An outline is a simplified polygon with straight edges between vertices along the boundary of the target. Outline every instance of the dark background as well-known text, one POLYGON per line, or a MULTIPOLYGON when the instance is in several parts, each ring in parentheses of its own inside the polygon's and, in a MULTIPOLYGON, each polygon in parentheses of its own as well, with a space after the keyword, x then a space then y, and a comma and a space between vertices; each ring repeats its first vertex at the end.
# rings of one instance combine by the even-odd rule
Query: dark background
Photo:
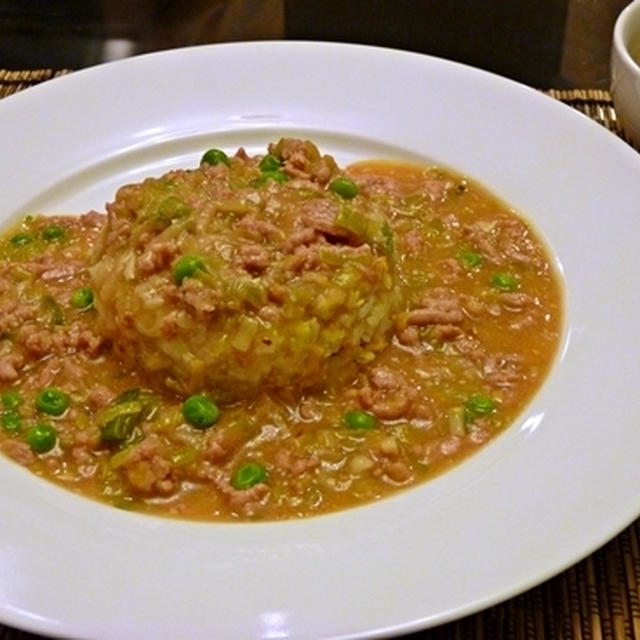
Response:
POLYGON ((418 51, 471 64, 540 88, 609 87, 609 53, 614 19, 629 0, 203 0, 0 0, 0 68, 23 69, 48 68, 80 68, 138 53, 201 43, 275 38, 327 40, 374 44, 418 51))

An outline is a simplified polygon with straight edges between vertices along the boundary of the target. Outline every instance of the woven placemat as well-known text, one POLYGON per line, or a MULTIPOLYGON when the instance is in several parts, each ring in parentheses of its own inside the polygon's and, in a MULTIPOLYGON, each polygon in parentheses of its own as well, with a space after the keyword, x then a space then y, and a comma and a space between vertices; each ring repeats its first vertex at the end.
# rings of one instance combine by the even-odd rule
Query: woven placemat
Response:
MULTIPOLYGON (((448 640, 640 640, 640 519, 603 547, 568 570, 540 585, 510 600, 460 620, 416 634, 412 634, 406 639, 448 640)), ((618 123, 610 95, 607 91, 590 89, 562 90, 551 89, 546 93, 586 114, 624 139, 624 135, 618 123)), ((0 98, 70 71, 45 69, 25 71, 0 69, 0 98)), ((0 640, 37 640, 42 637, 0 625, 0 640)))
POLYGON ((35 85, 47 80, 69 73, 71 70, 66 69, 56 70, 48 69, 26 70, 14 70, 0 69, 0 98, 7 96, 25 88, 35 85))

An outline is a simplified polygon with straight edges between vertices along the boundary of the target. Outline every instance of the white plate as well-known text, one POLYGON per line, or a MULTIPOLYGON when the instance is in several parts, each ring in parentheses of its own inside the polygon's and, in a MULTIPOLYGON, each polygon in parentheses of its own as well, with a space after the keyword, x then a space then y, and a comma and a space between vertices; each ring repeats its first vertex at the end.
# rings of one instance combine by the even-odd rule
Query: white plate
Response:
POLYGON ((401 633, 448 621, 512 596, 564 569, 608 540, 640 514, 640 418, 637 398, 640 356, 637 329, 639 320, 640 156, 600 126, 555 101, 520 85, 461 65, 409 53, 350 45, 272 42, 210 46, 151 55, 93 68, 50 82, 0 101, 0 188, 3 219, 34 211, 75 212, 102 207, 119 184, 180 165, 195 165, 205 147, 245 145, 252 153, 283 134, 309 136, 344 163, 361 157, 392 156, 435 161, 474 176, 533 219, 546 238, 566 279, 566 318, 562 350, 548 381, 516 425, 465 463, 436 480, 377 504, 298 522, 255 524, 197 524, 142 516, 105 507, 52 486, 7 460, 0 460, 0 620, 36 632, 87 638, 311 638, 401 633))

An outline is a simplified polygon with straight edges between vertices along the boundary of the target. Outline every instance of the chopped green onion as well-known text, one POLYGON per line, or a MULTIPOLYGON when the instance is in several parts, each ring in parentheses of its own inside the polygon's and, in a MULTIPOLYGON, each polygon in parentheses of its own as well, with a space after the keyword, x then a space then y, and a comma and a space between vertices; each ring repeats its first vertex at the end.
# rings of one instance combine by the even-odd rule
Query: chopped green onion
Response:
POLYGON ((155 221, 166 227, 175 220, 186 218, 192 213, 192 209, 189 205, 179 198, 175 196, 169 196, 160 203, 153 217, 155 221))
POLYGON ((136 387, 128 389, 122 392, 113 400, 111 404, 121 404, 125 402, 136 401, 140 400, 148 404, 152 402, 154 398, 152 392, 136 387))
POLYGON ((362 213, 346 205, 341 207, 335 217, 334 222, 335 225, 348 231, 360 237, 366 237, 369 229, 369 221, 362 213))
POLYGON ((143 402, 136 400, 134 401, 124 402, 109 406, 97 416, 97 420, 100 432, 101 442, 108 444, 121 444, 127 441, 132 437, 135 426, 142 420, 146 407, 143 402))
POLYGON ((63 311, 61 307, 58 303, 52 296, 47 294, 47 295, 42 296, 41 301, 42 305, 45 310, 49 311, 51 324, 55 325, 59 325, 64 324, 64 315, 63 311))
POLYGON ((121 445, 134 441, 139 432, 136 428, 138 424, 151 415, 157 406, 157 398, 149 391, 138 388, 132 388, 122 392, 105 408, 95 417, 98 425, 102 442, 109 445, 121 445))
POLYGON ((385 251, 387 255, 392 255, 394 251, 394 237, 393 232, 389 224, 385 222, 381 228, 381 232, 385 239, 385 251))
POLYGON ((456 436, 463 436, 466 432, 465 426, 466 420, 464 407, 459 406, 450 409, 447 415, 450 434, 456 436))

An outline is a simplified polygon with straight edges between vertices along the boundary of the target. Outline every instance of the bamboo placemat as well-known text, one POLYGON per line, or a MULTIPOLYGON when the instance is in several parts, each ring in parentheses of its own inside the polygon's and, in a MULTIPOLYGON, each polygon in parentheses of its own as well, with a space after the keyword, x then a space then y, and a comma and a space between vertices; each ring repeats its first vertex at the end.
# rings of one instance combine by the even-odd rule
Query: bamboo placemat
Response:
POLYGON ((55 70, 49 69, 27 70, 14 70, 0 69, 0 98, 7 96, 25 88, 35 85, 47 80, 69 73, 68 69, 55 70))
MULTIPOLYGON (((434 640, 640 640, 640 518, 598 551, 554 578, 510 600, 460 620, 420 633, 406 636, 407 640, 420 638, 434 640)), ((609 93, 600 89, 551 90, 546 93, 584 113, 623 138, 609 93)), ((25 71, 0 69, 0 98, 70 71, 45 69, 25 71)), ((40 640, 39 636, 0 625, 0 640, 40 640)))

